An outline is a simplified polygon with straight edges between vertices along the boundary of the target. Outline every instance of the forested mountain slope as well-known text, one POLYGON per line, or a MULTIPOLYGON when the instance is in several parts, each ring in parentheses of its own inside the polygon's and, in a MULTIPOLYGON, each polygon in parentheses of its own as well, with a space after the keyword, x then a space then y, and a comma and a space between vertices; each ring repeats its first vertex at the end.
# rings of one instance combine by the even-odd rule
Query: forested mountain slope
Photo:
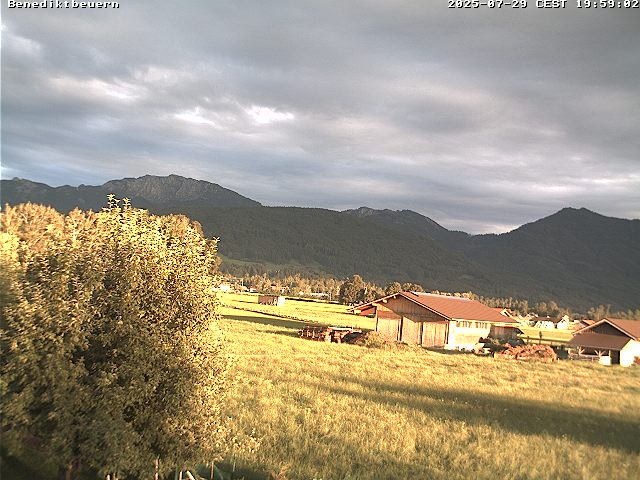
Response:
POLYGON ((606 217, 585 209, 566 208, 554 214, 501 235, 481 235, 470 237, 464 248, 466 255, 481 264, 502 271, 515 294, 522 296, 533 289, 543 297, 569 300, 571 305, 597 304, 602 303, 627 308, 636 308, 640 303, 640 220, 629 220, 606 217))
POLYGON ((75 207, 98 210, 105 205, 107 194, 131 198, 134 206, 150 209, 153 213, 183 213, 200 222, 207 235, 220 237, 220 251, 227 259, 280 265, 343 277, 356 273, 380 284, 395 280, 421 283, 427 289, 450 291, 472 291, 485 296, 512 296, 537 301, 553 300, 567 307, 582 309, 599 304, 611 304, 613 309, 639 308, 640 300, 640 220, 629 220, 606 217, 585 209, 566 208, 550 216, 501 235, 472 235, 448 230, 429 218, 412 211, 375 210, 366 207, 340 212, 325 209, 286 207, 262 207, 260 203, 212 183, 172 175, 167 177, 150 176, 112 181, 101 186, 53 187, 20 179, 2 180, 2 202, 12 204, 30 201, 50 205, 61 211, 68 211, 75 207))
POLYGON ((484 268, 476 268, 462 253, 447 250, 427 236, 398 232, 363 219, 353 218, 332 210, 294 207, 262 207, 258 208, 187 208, 184 213, 201 223, 206 234, 220 236, 220 252, 231 258, 247 260, 260 260, 277 264, 298 264, 313 267, 320 271, 339 276, 346 276, 358 273, 380 283, 396 280, 420 282, 427 288, 475 290, 481 284, 493 283, 484 268))

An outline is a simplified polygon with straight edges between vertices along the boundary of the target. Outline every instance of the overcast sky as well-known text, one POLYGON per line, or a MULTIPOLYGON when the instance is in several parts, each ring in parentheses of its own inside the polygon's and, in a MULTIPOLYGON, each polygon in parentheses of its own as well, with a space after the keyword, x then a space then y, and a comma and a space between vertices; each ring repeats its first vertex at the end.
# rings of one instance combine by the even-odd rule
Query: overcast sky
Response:
POLYGON ((609 216, 640 218, 640 8, 578 9, 573 1, 561 10, 539 10, 531 0, 526 9, 448 9, 446 0, 388 1, 212 1, 121 1, 119 10, 11 9, 2 1, 2 178, 22 177, 52 185, 101 184, 108 180, 135 176, 176 174, 214 182, 268 205, 314 206, 341 210, 361 206, 415 210, 450 228, 474 233, 504 232, 568 206, 587 208, 609 216))

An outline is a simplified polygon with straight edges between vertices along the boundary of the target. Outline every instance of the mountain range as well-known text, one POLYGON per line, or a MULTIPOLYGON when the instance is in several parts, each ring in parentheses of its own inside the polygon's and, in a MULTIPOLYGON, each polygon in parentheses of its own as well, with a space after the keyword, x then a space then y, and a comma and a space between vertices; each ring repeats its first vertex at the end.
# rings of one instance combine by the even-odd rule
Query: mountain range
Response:
POLYGON ((76 208, 99 210, 106 205, 106 195, 113 193, 119 198, 129 197, 135 207, 145 208, 156 214, 181 213, 200 223, 206 235, 220 237, 219 249, 225 264, 254 265, 276 272, 313 272, 345 277, 358 272, 367 280, 383 284, 392 281, 421 283, 427 290, 456 291, 472 291, 480 295, 521 298, 536 301, 554 300, 560 305, 584 311, 592 305, 610 304, 613 310, 638 308, 640 304, 640 221, 606 217, 586 209, 565 208, 556 213, 503 234, 474 235, 446 229, 431 219, 413 211, 377 210, 365 207, 341 212, 319 208, 269 207, 216 184, 174 175, 162 177, 148 176, 110 181, 101 186, 53 187, 23 179, 1 180, 0 191, 2 205, 32 202, 48 205, 64 213, 76 208))

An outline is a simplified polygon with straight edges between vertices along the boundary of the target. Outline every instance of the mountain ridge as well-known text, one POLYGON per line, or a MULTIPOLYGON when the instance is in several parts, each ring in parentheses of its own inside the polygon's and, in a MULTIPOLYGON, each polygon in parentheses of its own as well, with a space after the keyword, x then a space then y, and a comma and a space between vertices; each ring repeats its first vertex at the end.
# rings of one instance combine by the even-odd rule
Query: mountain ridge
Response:
POLYGON ((216 184, 175 175, 167 177, 148 176, 110 181, 101 186, 53 187, 27 180, 2 180, 2 202, 12 204, 30 201, 47 204, 63 212, 76 207, 97 209, 105 206, 107 193, 130 197, 134 206, 159 214, 180 213, 200 222, 206 235, 220 237, 220 252, 228 258, 242 261, 305 265, 314 270, 342 277, 357 273, 379 283, 397 280, 421 283, 428 289, 459 291, 471 290, 484 296, 510 296, 537 301, 553 300, 570 307, 584 309, 597 304, 609 304, 618 309, 637 308, 640 289, 640 221, 607 217, 584 208, 566 207, 553 214, 505 233, 476 235, 446 229, 428 217, 410 210, 378 210, 366 207, 342 211, 314 208, 290 207, 268 207, 216 184))
POLYGON ((108 181, 101 185, 95 186, 82 184, 76 187, 66 185, 55 187, 25 179, 15 178, 11 180, 1 180, 0 194, 4 203, 14 204, 26 201, 48 201, 52 207, 64 211, 69 211, 76 207, 97 210, 105 206, 107 195, 114 194, 121 198, 129 198, 134 205, 143 208, 171 204, 199 204, 206 202, 222 207, 247 206, 256 207, 263 206, 258 202, 214 183, 175 175, 163 176, 146 175, 138 178, 131 177, 108 181))

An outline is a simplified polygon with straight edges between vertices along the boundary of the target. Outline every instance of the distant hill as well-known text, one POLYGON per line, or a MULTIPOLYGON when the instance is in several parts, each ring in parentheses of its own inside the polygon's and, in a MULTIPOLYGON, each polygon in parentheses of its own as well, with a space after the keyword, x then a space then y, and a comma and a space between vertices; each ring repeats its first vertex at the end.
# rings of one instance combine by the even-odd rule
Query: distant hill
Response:
POLYGON ((573 306, 600 304, 610 304, 617 308, 636 308, 640 303, 640 220, 630 220, 607 217, 585 209, 566 208, 550 216, 522 226, 508 233, 497 235, 479 235, 470 237, 464 248, 465 254, 479 264, 501 271, 503 278, 515 295, 525 296, 527 292, 536 291, 541 298, 560 299, 573 306))
POLYGON ((390 229, 422 236, 427 236, 448 248, 452 248, 457 249, 461 248, 470 237, 468 233, 457 231, 451 231, 443 227, 433 220, 416 212, 409 210, 394 211, 389 209, 379 210, 372 209, 368 207, 361 207, 356 209, 342 211, 343 214, 369 220, 390 229))
POLYGON ((382 284, 396 280, 420 282, 426 287, 446 289, 471 289, 483 283, 491 283, 484 268, 477 268, 466 259, 463 253, 447 250, 427 236, 407 233, 399 235, 395 230, 380 226, 370 220, 357 218, 327 209, 287 207, 237 208, 214 209, 193 207, 182 210, 191 218, 200 221, 206 234, 220 237, 220 250, 226 257, 251 261, 262 261, 279 265, 302 265, 343 278, 356 273, 382 284))
POLYGON ((276 269, 278 265, 307 272, 312 271, 343 277, 356 273, 381 284, 396 280, 421 283, 425 288, 449 291, 471 291, 486 296, 510 296, 537 301, 553 300, 564 306, 584 310, 596 304, 611 304, 612 309, 638 308, 640 299, 640 221, 605 217, 585 209, 564 209, 550 216, 501 235, 471 235, 446 229, 427 217, 412 211, 375 210, 366 207, 340 212, 325 209, 286 207, 264 207, 255 201, 215 184, 172 175, 168 177, 149 176, 112 181, 100 186, 56 187, 19 179, 2 181, 2 202, 12 204, 31 201, 50 205, 61 211, 68 211, 75 207, 98 209, 105 205, 107 193, 131 198, 134 206, 148 209, 155 213, 183 213, 200 222, 207 236, 220 236, 220 252, 231 261, 265 263, 276 269))
POLYGON ((134 205, 141 208, 151 208, 169 205, 177 207, 192 205, 215 207, 251 207, 260 206, 259 202, 250 199, 214 183, 172 175, 163 177, 147 175, 139 178, 128 178, 110 181, 100 186, 81 185, 77 187, 65 186, 53 187, 23 179, 1 180, 0 190, 2 203, 16 204, 28 201, 49 205, 62 212, 67 212, 77 207, 87 210, 89 209, 98 210, 105 206, 107 195, 113 193, 119 198, 130 198, 134 205))

